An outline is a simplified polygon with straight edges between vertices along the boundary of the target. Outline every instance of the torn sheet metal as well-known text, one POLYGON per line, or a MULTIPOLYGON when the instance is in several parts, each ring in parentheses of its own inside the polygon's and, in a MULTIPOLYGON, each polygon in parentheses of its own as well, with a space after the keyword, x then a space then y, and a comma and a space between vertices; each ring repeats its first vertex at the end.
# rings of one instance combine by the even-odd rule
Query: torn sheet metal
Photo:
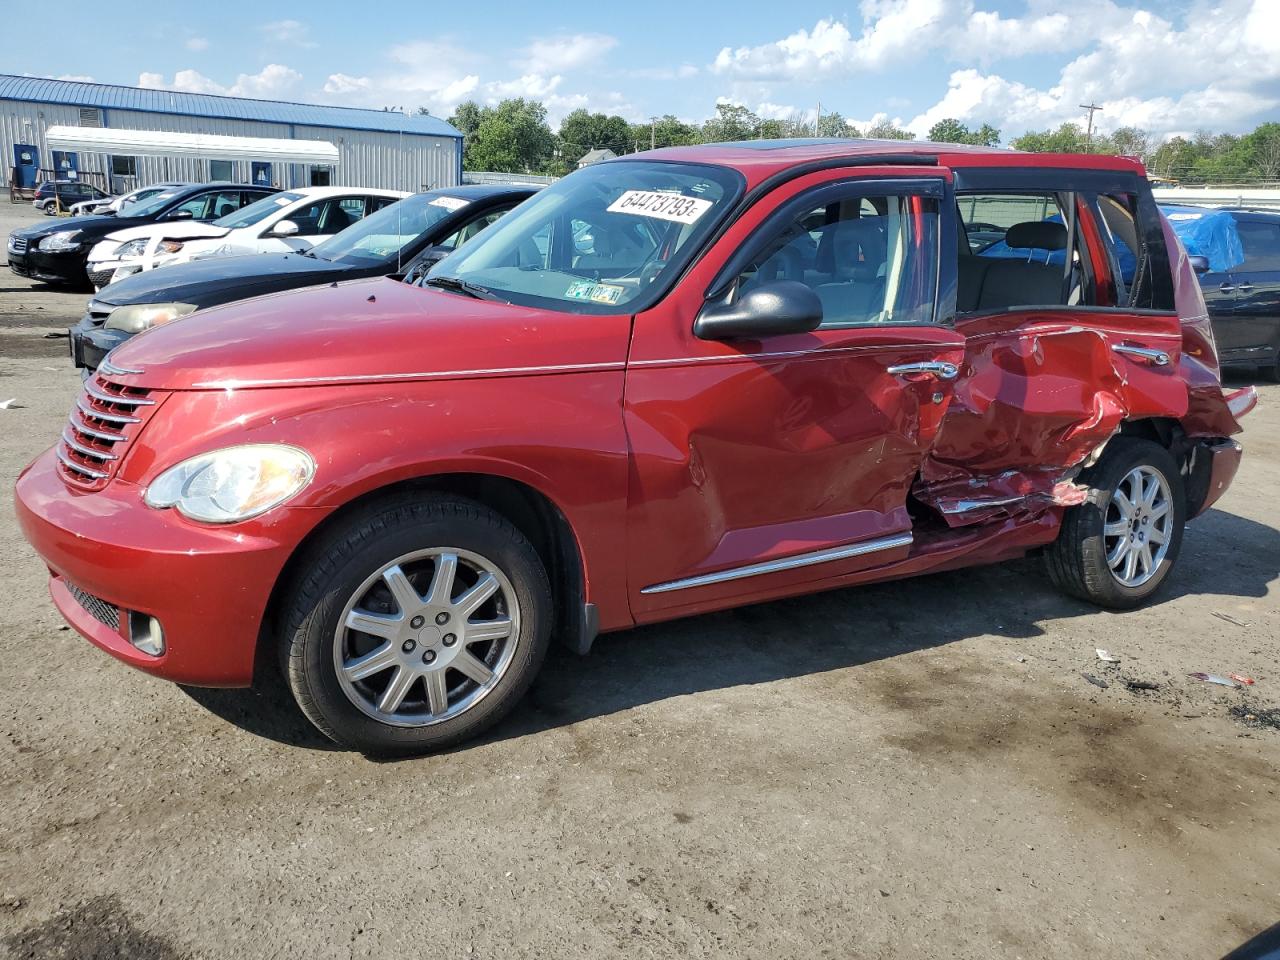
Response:
POLYGON ((1099 315, 1099 326, 1084 326, 1077 315, 1038 310, 1010 331, 1008 314, 977 317, 960 323, 966 338, 965 364, 933 448, 924 462, 913 495, 938 510, 952 528, 1082 502, 1087 490, 1073 479, 1128 419, 1156 416, 1180 418, 1187 413, 1187 389, 1177 371, 1181 337, 1177 317, 1099 315), (1139 348, 1139 352, 1116 350, 1116 346, 1139 348))

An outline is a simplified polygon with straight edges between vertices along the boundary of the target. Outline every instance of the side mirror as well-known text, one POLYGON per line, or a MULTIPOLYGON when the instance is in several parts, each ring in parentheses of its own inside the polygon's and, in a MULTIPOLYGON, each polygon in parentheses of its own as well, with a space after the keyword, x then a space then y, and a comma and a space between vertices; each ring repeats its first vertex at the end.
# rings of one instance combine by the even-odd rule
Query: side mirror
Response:
POLYGON ((189 220, 194 218, 194 212, 188 209, 181 209, 169 215, 168 219, 173 220, 189 220))
POLYGON ((1207 257, 1200 255, 1188 255, 1188 261, 1195 273, 1200 274, 1208 273, 1210 270, 1210 264, 1207 257))
POLYGON ((403 282, 411 284, 418 284, 434 266, 452 252, 450 248, 438 245, 426 247, 410 264, 403 277, 403 282))
POLYGON ((273 236, 282 237, 287 237, 296 235, 299 231, 299 227, 296 222, 288 219, 284 219, 276 223, 271 232, 273 236))
POLYGON ((694 335, 705 340, 757 339, 768 336, 811 332, 822 323, 823 307, 818 295, 809 287, 797 281, 778 281, 750 290, 731 303, 713 302, 704 306, 694 323, 694 335))

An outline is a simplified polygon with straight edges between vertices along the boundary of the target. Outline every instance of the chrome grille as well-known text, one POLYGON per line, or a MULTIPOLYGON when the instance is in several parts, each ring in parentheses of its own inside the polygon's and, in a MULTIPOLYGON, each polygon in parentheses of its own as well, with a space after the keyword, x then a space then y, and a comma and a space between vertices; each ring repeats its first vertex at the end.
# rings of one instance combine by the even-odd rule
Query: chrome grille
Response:
MULTIPOLYGON (((87 309, 87 318, 92 326, 101 327, 116 307, 101 302, 95 299, 89 301, 87 309)), ((106 280, 100 281, 93 278, 105 273, 108 281, 113 271, 101 271, 89 275, 95 286, 105 285, 106 280)))
POLYGON ((105 485, 115 473, 130 443, 157 404, 157 396, 150 390, 125 386, 108 380, 99 372, 86 381, 55 451, 65 480, 79 487, 97 489, 105 485))
POLYGON ((67 589, 76 600, 94 619, 116 631, 120 630, 120 619, 118 607, 87 592, 68 581, 63 580, 67 589))
POLYGON ((24 237, 10 236, 8 244, 8 249, 15 253, 22 253, 26 252, 29 243, 28 238, 24 237))

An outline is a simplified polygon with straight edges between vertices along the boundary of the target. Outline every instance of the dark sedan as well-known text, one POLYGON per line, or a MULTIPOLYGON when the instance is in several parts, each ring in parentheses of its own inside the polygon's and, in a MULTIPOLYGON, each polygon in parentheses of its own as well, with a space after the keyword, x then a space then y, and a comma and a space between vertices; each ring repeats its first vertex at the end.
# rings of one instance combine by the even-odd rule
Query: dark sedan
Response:
POLYGON ((183 186, 165 190, 126 209, 126 216, 96 215, 59 219, 13 231, 8 237, 7 254, 9 267, 16 274, 52 284, 82 287, 91 281, 85 270, 90 249, 104 237, 116 231, 157 222, 186 220, 209 221, 225 215, 276 191, 270 188, 220 183, 183 186))
POLYGON ((475 185, 434 190, 415 195, 383 208, 306 252, 209 258, 147 271, 111 284, 89 303, 85 317, 70 331, 72 358, 78 367, 94 370, 110 350, 133 335, 201 309, 261 295, 320 284, 378 276, 416 275, 535 192, 536 187, 525 185, 475 185))

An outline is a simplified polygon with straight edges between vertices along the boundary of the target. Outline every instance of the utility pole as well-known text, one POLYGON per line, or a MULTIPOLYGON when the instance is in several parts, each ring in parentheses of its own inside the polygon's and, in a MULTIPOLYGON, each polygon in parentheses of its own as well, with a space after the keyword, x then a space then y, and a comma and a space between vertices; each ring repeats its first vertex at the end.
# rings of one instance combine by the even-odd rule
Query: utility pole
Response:
POLYGON ((656 124, 657 116, 651 116, 651 140, 650 149, 653 150, 656 146, 656 124))
POLYGON ((1100 106, 1092 103, 1087 105, 1080 105, 1080 108, 1086 110, 1088 114, 1086 136, 1086 153, 1090 153, 1092 146, 1092 133, 1094 122, 1094 114, 1104 109, 1100 106))
POLYGON ((821 111, 821 104, 819 99, 817 106, 815 117, 814 132, 814 136, 816 139, 819 135, 821 111))

